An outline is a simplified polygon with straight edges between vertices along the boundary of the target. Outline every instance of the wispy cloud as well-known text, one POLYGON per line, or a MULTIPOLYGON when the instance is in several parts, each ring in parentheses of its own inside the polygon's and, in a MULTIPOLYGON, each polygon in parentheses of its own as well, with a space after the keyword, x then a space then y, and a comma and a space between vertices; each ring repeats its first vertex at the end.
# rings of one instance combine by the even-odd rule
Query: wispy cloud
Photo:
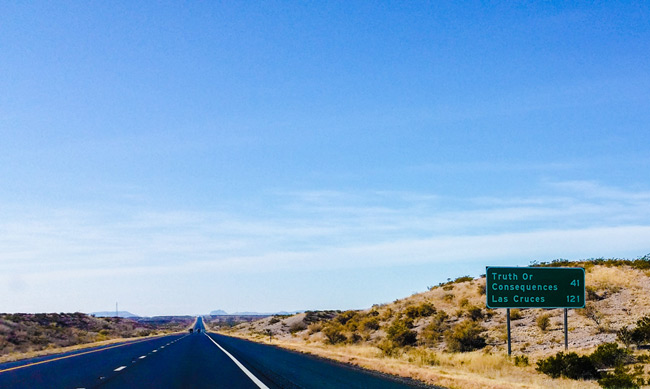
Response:
POLYGON ((592 182, 558 182, 547 184, 548 192, 543 195, 507 199, 473 198, 449 201, 440 196, 420 193, 390 192, 349 193, 334 191, 320 191, 275 194, 277 207, 260 218, 232 212, 149 211, 117 219, 96 212, 40 210, 29 216, 19 210, 6 211, 0 227, 0 271, 6 274, 69 277, 145 272, 169 273, 215 269, 234 272, 259 272, 296 269, 313 270, 325 268, 359 267, 514 258, 522 260, 611 255, 630 252, 640 254, 650 251, 650 194, 605 187, 592 182))

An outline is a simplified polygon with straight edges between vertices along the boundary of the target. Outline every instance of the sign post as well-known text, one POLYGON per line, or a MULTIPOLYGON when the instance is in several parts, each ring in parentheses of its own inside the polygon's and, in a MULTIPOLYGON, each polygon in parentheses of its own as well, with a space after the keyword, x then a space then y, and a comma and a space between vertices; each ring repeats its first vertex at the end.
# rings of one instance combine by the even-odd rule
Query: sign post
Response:
POLYGON ((510 308, 507 308, 506 312, 507 318, 507 349, 509 357, 511 354, 511 338, 510 333, 511 335, 510 324, 510 319, 511 321, 510 314, 510 308))
POLYGON ((487 267, 486 276, 486 307, 491 308, 507 308, 508 355, 511 355, 510 338, 510 308, 564 308, 564 319, 565 349, 568 349, 567 308, 585 308, 585 273, 584 268, 521 267, 487 267))

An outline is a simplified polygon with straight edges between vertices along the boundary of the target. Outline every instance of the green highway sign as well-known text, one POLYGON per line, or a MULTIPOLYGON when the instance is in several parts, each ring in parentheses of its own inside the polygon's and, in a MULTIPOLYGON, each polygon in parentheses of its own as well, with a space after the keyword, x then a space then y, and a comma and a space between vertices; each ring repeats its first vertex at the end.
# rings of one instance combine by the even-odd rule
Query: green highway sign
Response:
POLYGON ((488 308, 585 308, 585 272, 583 268, 519 267, 487 267, 486 276, 486 295, 488 308))

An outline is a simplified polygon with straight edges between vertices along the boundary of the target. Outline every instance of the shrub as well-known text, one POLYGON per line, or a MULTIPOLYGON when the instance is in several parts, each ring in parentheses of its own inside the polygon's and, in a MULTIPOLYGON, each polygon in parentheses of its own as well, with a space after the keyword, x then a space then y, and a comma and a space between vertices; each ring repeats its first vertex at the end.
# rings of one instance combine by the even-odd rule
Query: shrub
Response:
POLYGON ((340 323, 336 323, 332 322, 321 331, 326 336, 328 343, 332 344, 336 344, 346 342, 347 338, 343 332, 343 327, 340 323))
POLYGON ((480 335, 484 330, 480 325, 475 322, 467 320, 457 324, 452 330, 445 332, 445 340, 447 344, 447 348, 452 352, 464 352, 476 350, 485 347, 486 343, 486 338, 480 335))
POLYGON ((415 319, 421 317, 427 317, 432 315, 436 313, 436 309, 431 303, 425 302, 417 306, 410 306, 405 310, 405 314, 408 318, 415 319))
POLYGON ((650 341, 650 316, 645 316, 638 320, 636 326, 632 331, 632 338, 634 342, 638 344, 642 344, 646 343, 650 341))
POLYGON ((548 314, 543 314, 539 316, 538 316, 536 320, 537 325, 542 331, 546 331, 550 325, 550 315, 548 314))
POLYGON ((449 293, 444 295, 443 296, 443 300, 447 302, 449 302, 453 301, 455 297, 454 294, 449 293))
POLYGON ((358 313, 355 311, 348 310, 340 314, 336 317, 336 320, 343 325, 345 325, 351 320, 357 317, 358 313))
POLYGON ((363 319, 360 323, 360 328, 363 330, 367 331, 371 331, 379 329, 380 325, 379 324, 379 318, 375 316, 370 316, 372 317, 367 317, 363 319))
POLYGON ((453 289, 453 285, 451 284, 458 283, 469 281, 473 281, 473 277, 466 275, 467 276, 462 276, 452 280, 448 277, 447 282, 441 283, 438 284, 437 287, 443 287, 444 290, 449 290, 453 289))
POLYGON ((590 319, 600 328, 601 323, 603 318, 603 314, 596 309, 593 304, 587 303, 584 309, 582 309, 578 310, 578 313, 590 319))
POLYGON ((387 339, 383 339, 380 343, 377 344, 377 346, 382 352, 384 356, 386 356, 391 357, 396 355, 400 351, 399 350, 393 342, 387 339))
POLYGON ((646 382, 640 376, 643 370, 642 366, 635 367, 635 373, 630 373, 629 368, 622 366, 615 367, 614 373, 607 373, 603 374, 602 378, 598 380, 599 385, 604 388, 619 389, 627 388, 634 389, 638 388, 646 382))
POLYGON ((398 319, 393 322, 390 327, 386 330, 387 334, 387 338, 391 341, 395 343, 395 345, 403 347, 412 345, 416 343, 417 339, 417 333, 411 330, 411 324, 407 321, 398 319))
POLYGON ((529 360, 527 356, 523 355, 519 356, 518 354, 517 356, 515 356, 513 361, 515 366, 528 366, 529 364, 529 360))
POLYGON ((319 332, 323 329, 323 325, 322 322, 315 322, 309 325, 309 334, 311 335, 319 332))
POLYGON ((634 361, 633 357, 628 350, 621 348, 620 349, 616 343, 606 343, 599 346, 589 357, 594 365, 598 368, 609 368, 623 365, 634 361))
POLYGON ((599 295, 596 288, 592 286, 587 286, 585 287, 587 296, 587 300, 592 301, 599 301, 605 298, 604 297, 604 296, 599 295))
POLYGON ((548 375, 554 378, 563 377, 574 379, 594 379, 599 377, 599 373, 589 357, 585 356, 580 356, 574 352, 566 354, 560 352, 555 355, 538 361, 536 370, 540 372, 548 375))
POLYGON ((471 320, 476 321, 483 319, 484 315, 482 310, 480 307, 470 306, 467 310, 467 315, 471 320))
POLYGON ((519 320, 523 318, 523 316, 520 309, 511 309, 510 312, 510 319, 514 321, 515 320, 519 320))
POLYGON ((633 341, 633 333, 626 327, 622 327, 617 333, 617 338, 620 342, 624 344, 627 349, 630 345, 633 341))
POLYGON ((362 340, 362 336, 359 334, 355 332, 354 332, 347 338, 347 342, 350 343, 357 343, 361 341, 362 340))
POLYGON ((295 334, 296 333, 304 330, 307 329, 307 325, 302 321, 301 321, 293 323, 290 327, 289 330, 291 334, 295 334))
POLYGON ((440 311, 434 315, 431 322, 423 329, 422 335, 426 342, 429 343, 435 344, 439 342, 443 335, 449 328, 449 326, 446 322, 448 316, 445 311, 440 311))

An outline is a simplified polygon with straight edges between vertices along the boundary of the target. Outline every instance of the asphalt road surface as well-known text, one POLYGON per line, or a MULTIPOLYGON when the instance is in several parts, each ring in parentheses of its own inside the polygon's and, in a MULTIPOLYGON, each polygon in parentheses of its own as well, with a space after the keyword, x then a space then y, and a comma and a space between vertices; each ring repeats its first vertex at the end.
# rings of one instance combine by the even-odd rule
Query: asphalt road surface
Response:
POLYGON ((403 388, 426 387, 415 382, 401 380, 322 359, 277 348, 206 332, 201 318, 197 318, 193 333, 172 335, 117 344, 10 363, 0 364, 0 388, 227 388, 403 388))

